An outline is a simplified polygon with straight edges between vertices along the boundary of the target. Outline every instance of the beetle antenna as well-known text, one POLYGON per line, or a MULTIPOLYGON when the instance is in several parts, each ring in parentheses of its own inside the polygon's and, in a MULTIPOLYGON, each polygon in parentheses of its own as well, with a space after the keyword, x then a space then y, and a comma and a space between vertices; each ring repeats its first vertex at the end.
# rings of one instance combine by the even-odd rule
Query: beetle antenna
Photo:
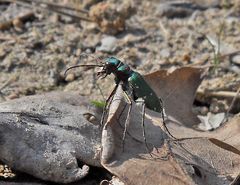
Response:
POLYGON ((87 65, 75 65, 70 67, 65 70, 64 75, 65 76, 66 76, 67 72, 72 69, 80 67, 88 67, 92 68, 97 67, 103 67, 103 65, 94 64, 91 64, 87 65))
POLYGON ((86 53, 87 52, 84 52, 80 54, 80 58, 83 56, 91 57, 92 58, 98 63, 102 63, 102 59, 101 61, 100 57, 96 57, 95 55, 86 53))

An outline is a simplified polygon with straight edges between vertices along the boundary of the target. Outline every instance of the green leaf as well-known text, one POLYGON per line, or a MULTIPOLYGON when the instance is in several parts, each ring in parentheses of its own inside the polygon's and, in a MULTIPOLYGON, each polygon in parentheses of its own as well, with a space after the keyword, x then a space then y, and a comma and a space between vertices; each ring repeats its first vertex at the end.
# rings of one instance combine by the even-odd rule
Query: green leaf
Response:
POLYGON ((104 101, 92 100, 91 103, 93 105, 96 107, 100 108, 104 108, 106 104, 106 102, 104 101))

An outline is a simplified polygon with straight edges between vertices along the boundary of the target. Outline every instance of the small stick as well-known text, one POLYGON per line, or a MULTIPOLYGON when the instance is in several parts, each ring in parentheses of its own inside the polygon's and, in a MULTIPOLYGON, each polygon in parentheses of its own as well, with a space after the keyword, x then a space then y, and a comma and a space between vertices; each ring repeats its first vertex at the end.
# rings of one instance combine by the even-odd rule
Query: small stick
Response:
POLYGON ((237 98, 240 98, 239 95, 240 91, 240 87, 239 87, 236 93, 236 94, 233 99, 226 114, 226 118, 228 118, 229 114, 229 113, 233 107, 234 104, 237 98))
POLYGON ((13 77, 8 80, 3 84, 2 85, 1 87, 0 85, 0 92, 10 84, 14 81, 17 80, 17 77, 15 76, 13 77))
POLYGON ((85 16, 76 15, 64 12, 65 11, 62 11, 54 9, 53 11, 59 14, 60 14, 72 17, 78 19, 83 20, 88 22, 92 22, 94 21, 89 18, 83 17, 85 16))
POLYGON ((14 38, 9 36, 4 36, 0 35, 0 40, 5 41, 14 40, 14 38))
POLYGON ((205 92, 202 90, 198 90, 197 92, 197 96, 213 97, 226 98, 231 98, 240 99, 240 95, 239 97, 238 92, 226 91, 210 92, 205 92))
POLYGON ((42 7, 41 4, 44 5, 44 4, 49 6, 49 8, 52 7, 52 9, 51 10, 59 14, 60 14, 72 17, 78 19, 90 22, 94 22, 91 19, 84 16, 78 15, 76 15, 77 12, 78 14, 78 11, 85 14, 88 13, 87 11, 76 8, 76 9, 72 7, 66 7, 67 10, 70 10, 75 13, 75 14, 68 13, 60 10, 55 9, 57 8, 59 8, 63 9, 64 7, 64 6, 52 3, 43 2, 39 2, 28 0, 8 0, 9 2, 13 2, 29 7, 34 7, 38 9, 40 8, 41 9, 45 10, 46 8, 47 7, 42 7), (35 3, 40 6, 37 7, 33 5, 31 5, 31 3, 35 3), (55 8, 54 7, 55 5, 55 8))
POLYGON ((43 1, 39 1, 23 0, 18 0, 21 1, 27 1, 31 3, 32 2, 36 3, 37 4, 42 5, 40 4, 46 5, 53 8, 68 9, 66 10, 77 11, 83 13, 88 14, 88 11, 86 10, 81 9, 77 7, 72 7, 68 5, 63 5, 55 3, 47 2, 43 1))

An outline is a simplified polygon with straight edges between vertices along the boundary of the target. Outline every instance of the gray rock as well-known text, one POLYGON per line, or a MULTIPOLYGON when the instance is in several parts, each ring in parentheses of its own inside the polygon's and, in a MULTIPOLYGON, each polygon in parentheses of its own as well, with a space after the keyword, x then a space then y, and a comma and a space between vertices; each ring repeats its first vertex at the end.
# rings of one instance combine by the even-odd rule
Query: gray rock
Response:
POLYGON ((205 10, 209 8, 214 8, 219 6, 219 1, 217 0, 211 0, 213 1, 208 1, 200 2, 202 1, 191 2, 183 1, 173 1, 161 2, 157 7, 157 15, 164 17, 164 16, 168 18, 184 18, 189 16, 192 15, 193 12, 201 10, 199 11, 201 11, 205 10))
POLYGON ((235 65, 231 65, 230 67, 229 65, 229 70, 237 74, 240 74, 240 67, 239 67, 235 65))
POLYGON ((42 95, 25 97, 0 104, 0 160, 14 169, 27 173, 44 180, 52 181, 62 183, 69 183, 80 179, 86 176, 89 170, 89 165, 100 166, 99 158, 100 144, 100 131, 99 126, 88 121, 85 114, 95 116, 95 120, 99 120, 100 116, 95 108, 87 108, 88 104, 84 98, 74 93, 56 92, 42 95), (79 166, 79 161, 87 165, 79 166))
POLYGON ((166 58, 170 57, 171 54, 169 49, 165 48, 160 51, 160 56, 164 57, 162 58, 166 58))
POLYGON ((183 18, 189 16, 193 13, 193 10, 185 7, 176 6, 175 4, 171 3, 162 3, 158 5, 157 10, 157 15, 162 17, 173 18, 183 18))
POLYGON ((238 65, 240 65, 240 55, 236 55, 232 57, 232 62, 238 65))
POLYGON ((231 53, 236 52, 236 48, 232 45, 222 41, 221 39, 219 44, 218 40, 218 36, 216 35, 206 35, 206 38, 207 36, 209 42, 206 43, 211 47, 212 44, 214 47, 215 53, 219 52, 218 51, 219 49, 219 51, 222 55, 231 53), (208 43, 211 42, 211 45, 208 43))
POLYGON ((106 36, 108 37, 104 37, 101 41, 101 46, 96 48, 96 50, 110 53, 114 52, 116 49, 117 40, 116 37, 110 36, 106 36))

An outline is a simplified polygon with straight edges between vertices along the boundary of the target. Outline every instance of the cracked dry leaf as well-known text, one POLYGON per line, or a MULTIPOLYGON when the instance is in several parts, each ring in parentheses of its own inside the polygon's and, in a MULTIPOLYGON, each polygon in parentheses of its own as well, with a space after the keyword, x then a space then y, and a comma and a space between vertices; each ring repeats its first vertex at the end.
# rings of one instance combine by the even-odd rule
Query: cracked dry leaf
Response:
MULTIPOLYGON (((147 144, 151 152, 151 156, 144 142, 143 136, 141 109, 138 105, 134 103, 130 117, 130 122, 127 131, 123 146, 123 135, 128 106, 124 100, 121 88, 119 88, 111 104, 110 109, 109 116, 102 132, 102 151, 101 162, 104 167, 126 184, 150 185, 161 184, 192 184, 206 184, 213 185, 230 184, 239 173, 240 169, 240 151, 236 148, 220 141, 217 139, 204 137, 179 140, 175 141, 170 138, 164 130, 160 114, 147 109, 145 120, 145 128, 147 144)), ((202 132, 197 131, 187 127, 183 124, 177 124, 169 119, 167 126, 171 125, 171 131, 175 130, 174 134, 180 132, 183 137, 202 136, 202 132), (177 125, 179 127, 172 127, 177 125)), ((194 83, 194 77, 200 80, 201 73, 196 70, 192 77, 186 74, 182 75, 193 84, 189 85, 181 84, 181 90, 177 93, 180 97, 181 92, 188 94, 194 95, 198 83, 194 83), (191 91, 191 93, 186 92, 191 91)), ((183 108, 176 113, 187 116, 191 115, 188 110, 183 108)), ((181 70, 187 70, 191 73, 191 69, 179 69, 178 74, 181 74, 181 70)), ((164 90, 164 86, 160 86, 162 92, 169 92, 164 90)), ((187 125, 188 126, 197 124, 194 122, 187 125)), ((155 83, 162 80, 154 79, 155 83)), ((173 79, 178 79, 177 74, 173 79)), ((168 105, 169 102, 164 102, 168 105)))
POLYGON ((167 121, 168 127, 170 131, 174 136, 178 138, 193 137, 213 137, 232 145, 240 150, 240 139, 238 135, 240 131, 240 125, 238 124, 240 121, 240 114, 236 115, 231 119, 227 122, 215 130, 210 132, 204 132, 193 129, 201 122, 197 119, 197 115, 192 113, 192 105, 194 100, 194 96, 197 89, 201 82, 205 72, 205 70, 201 68, 182 67, 171 72, 164 70, 157 71, 153 73, 146 75, 145 77, 148 82, 157 94, 157 95, 163 99, 165 111, 168 119, 167 121), (177 120, 176 122, 173 120, 177 120))
POLYGON ((224 142, 240 150, 240 135, 239 137, 240 129, 240 114, 235 115, 235 116, 225 123, 223 124, 215 130, 211 131, 212 132, 206 131, 207 132, 198 131, 194 129, 185 127, 174 123, 172 122, 168 122, 168 128, 173 135, 178 138, 199 137, 206 137, 219 139, 219 140, 224 142))
POLYGON ((192 107, 195 96, 196 91, 202 80, 204 75, 204 69, 200 68, 183 67, 170 72, 165 70, 160 70, 144 76, 146 80, 149 83, 156 93, 162 100, 164 105, 165 111, 168 117, 175 120, 180 124, 188 127, 192 127, 200 122, 196 115, 192 111, 192 107))

